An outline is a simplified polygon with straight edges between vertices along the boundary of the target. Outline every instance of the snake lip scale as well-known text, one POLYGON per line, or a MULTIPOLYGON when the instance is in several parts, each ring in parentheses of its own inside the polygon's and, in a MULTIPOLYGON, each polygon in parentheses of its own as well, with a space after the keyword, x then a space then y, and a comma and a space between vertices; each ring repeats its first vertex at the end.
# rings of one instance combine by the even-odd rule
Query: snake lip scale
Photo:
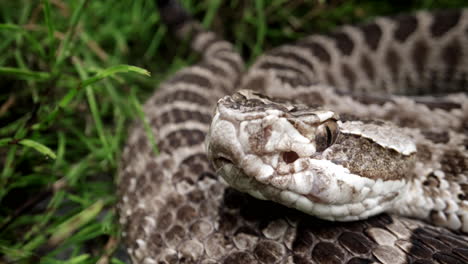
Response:
POLYGON ((232 44, 199 25, 175 0, 159 0, 158 5, 162 20, 181 38, 188 39, 193 50, 201 55, 200 61, 179 71, 160 85, 143 107, 160 153, 155 154, 142 122, 138 121, 131 127, 119 169, 119 220, 123 228, 122 236, 130 256, 134 263, 406 263, 468 263, 468 34, 468 9, 430 12, 423 11, 412 14, 377 18, 368 24, 344 26, 326 35, 314 34, 293 43, 285 44, 263 54, 247 69, 232 44))

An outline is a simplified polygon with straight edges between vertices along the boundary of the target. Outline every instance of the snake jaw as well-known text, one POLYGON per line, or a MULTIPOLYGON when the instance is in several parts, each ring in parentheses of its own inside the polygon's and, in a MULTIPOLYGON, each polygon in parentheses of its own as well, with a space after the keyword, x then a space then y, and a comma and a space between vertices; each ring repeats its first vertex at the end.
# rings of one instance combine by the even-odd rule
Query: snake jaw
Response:
MULTIPOLYGON (((329 220, 342 221, 350 221, 367 218, 391 208, 393 203, 399 200, 404 189, 405 181, 390 181, 385 183, 381 180, 367 179, 351 173, 345 168, 325 160, 316 160, 310 159, 310 168, 287 175, 279 175, 275 173, 261 181, 249 174, 249 171, 234 164, 228 163, 217 169, 217 173, 225 179, 227 183, 239 191, 246 192, 259 199, 275 201, 289 207, 293 207, 305 213, 329 220)), ((255 159, 250 159, 251 164, 258 168, 270 168, 269 164, 264 164, 255 159)), ((296 163, 305 163, 300 158, 296 163)))

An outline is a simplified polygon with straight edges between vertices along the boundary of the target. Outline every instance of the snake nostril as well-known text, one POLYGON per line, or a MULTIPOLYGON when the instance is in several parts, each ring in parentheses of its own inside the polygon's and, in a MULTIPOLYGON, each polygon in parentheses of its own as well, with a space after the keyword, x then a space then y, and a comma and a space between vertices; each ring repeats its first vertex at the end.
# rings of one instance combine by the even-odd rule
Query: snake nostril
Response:
POLYGON ((296 152, 292 151, 287 151, 289 152, 284 152, 282 155, 283 160, 287 163, 289 164, 295 162, 299 157, 299 156, 296 152))

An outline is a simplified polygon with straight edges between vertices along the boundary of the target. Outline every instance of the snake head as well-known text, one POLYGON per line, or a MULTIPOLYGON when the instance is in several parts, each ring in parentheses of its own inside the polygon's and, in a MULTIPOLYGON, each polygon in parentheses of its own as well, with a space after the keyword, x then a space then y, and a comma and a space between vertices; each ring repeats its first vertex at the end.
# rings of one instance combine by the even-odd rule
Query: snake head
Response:
POLYGON ((278 102, 249 90, 241 90, 233 95, 222 98, 218 102, 206 142, 208 157, 218 174, 232 187, 261 199, 271 200, 324 219, 343 221, 348 221, 366 218, 389 209, 405 190, 406 179, 414 163, 413 154, 416 149, 410 138, 393 126, 382 124, 365 124, 359 121, 341 122, 337 114, 332 111, 284 102, 278 102), (392 139, 398 139, 399 144, 394 144, 392 139))

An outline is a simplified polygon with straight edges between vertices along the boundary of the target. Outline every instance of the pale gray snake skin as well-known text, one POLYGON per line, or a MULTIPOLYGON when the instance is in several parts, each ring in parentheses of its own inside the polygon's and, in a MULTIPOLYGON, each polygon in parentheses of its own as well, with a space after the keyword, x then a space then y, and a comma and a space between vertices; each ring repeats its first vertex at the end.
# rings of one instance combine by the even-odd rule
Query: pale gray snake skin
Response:
MULTIPOLYGON (((374 22, 356 27, 346 26, 328 35, 313 35, 295 43, 282 46, 264 54, 245 72, 242 60, 229 43, 202 29, 171 1, 160 1, 171 3, 161 11, 167 12, 166 19, 180 34, 192 36, 192 48, 204 56, 199 63, 181 70, 160 86, 152 97, 145 103, 144 110, 159 148, 160 154, 156 155, 140 121, 131 128, 119 171, 120 221, 123 227, 123 239, 134 263, 437 263, 468 263, 468 95, 468 10, 456 10, 431 13, 425 12, 389 18, 379 18, 374 22), (393 167, 372 162, 373 140, 360 130, 355 136, 364 150, 355 155, 373 172, 365 177, 381 177, 386 180, 409 177, 420 192, 410 196, 401 204, 412 203, 407 209, 395 210, 362 220, 346 222, 326 221, 276 203, 257 199, 228 187, 215 173, 207 158, 205 140, 217 100, 240 89, 253 89, 274 98, 286 99, 331 110, 339 115, 342 123, 358 120, 363 124, 380 126, 383 120, 390 121, 410 134, 417 150, 411 157, 417 161, 409 174, 393 167), (406 217, 395 213, 410 215, 409 211, 421 213, 406 217)), ((360 170, 363 165, 341 163, 352 172, 360 170)), ((336 139, 336 151, 346 152, 344 143, 336 139)), ((405 151, 404 147, 392 151, 395 158, 405 151)), ((388 146, 379 146, 383 151, 390 151, 388 146)))

